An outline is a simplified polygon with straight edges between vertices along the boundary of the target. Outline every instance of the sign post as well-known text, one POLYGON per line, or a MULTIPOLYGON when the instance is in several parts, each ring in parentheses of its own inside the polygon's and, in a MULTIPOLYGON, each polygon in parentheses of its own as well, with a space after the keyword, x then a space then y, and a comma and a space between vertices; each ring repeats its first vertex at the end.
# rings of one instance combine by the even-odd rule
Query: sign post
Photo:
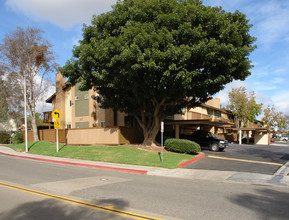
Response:
POLYGON ((163 165, 163 140, 164 126, 164 122, 161 122, 161 161, 163 165))
POLYGON ((56 143, 57 153, 59 150, 59 141, 58 132, 58 128, 61 128, 61 123, 62 122, 58 121, 61 116, 62 116, 61 112, 57 109, 54 109, 56 110, 52 112, 52 116, 57 120, 55 121, 54 122, 54 128, 56 128, 56 143))

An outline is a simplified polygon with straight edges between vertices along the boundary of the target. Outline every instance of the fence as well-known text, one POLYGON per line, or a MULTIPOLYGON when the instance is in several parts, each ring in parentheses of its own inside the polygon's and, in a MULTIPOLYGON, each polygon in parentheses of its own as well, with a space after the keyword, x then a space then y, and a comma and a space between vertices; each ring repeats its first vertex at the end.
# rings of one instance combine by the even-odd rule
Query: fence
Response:
MULTIPOLYGON (((99 145, 103 144, 110 145, 115 145, 137 143, 142 140, 142 131, 136 128, 118 127, 102 128, 104 127, 94 127, 92 128, 81 128, 63 129, 59 129, 58 132, 59 143, 63 143, 69 145, 99 145)), ((56 142, 56 129, 45 129, 43 130, 38 130, 39 140, 44 141, 52 142, 56 142)), ((32 131, 28 131, 28 141, 33 142, 34 140, 32 131)))

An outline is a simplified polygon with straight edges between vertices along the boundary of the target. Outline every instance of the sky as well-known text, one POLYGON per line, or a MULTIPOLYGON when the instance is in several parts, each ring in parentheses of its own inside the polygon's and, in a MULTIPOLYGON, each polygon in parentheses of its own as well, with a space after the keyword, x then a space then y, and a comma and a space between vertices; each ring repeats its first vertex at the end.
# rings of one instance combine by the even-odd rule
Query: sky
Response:
MULTIPOLYGON (((289 0, 203 0, 204 4, 210 6, 220 6, 226 11, 233 12, 237 10, 245 14, 253 26, 249 34, 257 38, 256 44, 257 48, 250 54, 249 58, 254 66, 251 70, 251 75, 244 81, 234 81, 226 86, 224 90, 215 95, 220 98, 222 106, 226 106, 228 102, 228 92, 234 87, 244 86, 249 91, 255 92, 257 103, 263 103, 265 107, 268 105, 274 105, 277 110, 289 115, 289 0)), ((29 26, 34 28, 38 28, 44 31, 43 37, 53 44, 52 50, 56 53, 56 61, 60 66, 64 65, 66 61, 72 57, 72 49, 82 38, 82 30, 83 24, 89 25, 93 14, 98 15, 112 10, 111 6, 115 4, 117 0, 14 0, 0 0, 0 43, 7 33, 15 30, 17 26, 25 28, 29 26)), ((51 110, 51 105, 39 103, 37 110, 39 112, 51 110)), ((55 92, 55 87, 51 87, 47 92, 47 98, 55 92)), ((51 73, 50 78, 55 82, 55 73, 51 73)))

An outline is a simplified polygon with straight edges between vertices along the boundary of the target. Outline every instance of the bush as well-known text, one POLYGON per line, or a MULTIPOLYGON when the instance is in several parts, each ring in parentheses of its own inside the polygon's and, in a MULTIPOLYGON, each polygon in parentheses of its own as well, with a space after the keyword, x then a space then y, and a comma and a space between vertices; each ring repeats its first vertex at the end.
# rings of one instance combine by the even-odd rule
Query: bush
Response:
POLYGON ((167 139, 164 144, 166 150, 174 152, 192 154, 196 154, 201 151, 201 149, 200 145, 192 141, 183 139, 179 139, 169 138, 171 139, 167 139))
POLYGON ((18 133, 14 135, 13 138, 13 144, 19 144, 24 142, 23 133, 18 133))
POLYGON ((10 144, 10 134, 8 132, 4 131, 0 131, 0 144, 10 144))

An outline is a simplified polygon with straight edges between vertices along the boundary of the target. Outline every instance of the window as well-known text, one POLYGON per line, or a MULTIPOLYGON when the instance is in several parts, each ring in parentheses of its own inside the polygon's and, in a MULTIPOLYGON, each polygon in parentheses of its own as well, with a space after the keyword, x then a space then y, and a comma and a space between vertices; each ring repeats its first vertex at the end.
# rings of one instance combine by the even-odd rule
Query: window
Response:
POLYGON ((221 120, 221 112, 219 111, 215 111, 215 117, 217 120, 221 120))
POLYGON ((67 124, 66 128, 67 126, 67 128, 71 128, 71 124, 67 124))

